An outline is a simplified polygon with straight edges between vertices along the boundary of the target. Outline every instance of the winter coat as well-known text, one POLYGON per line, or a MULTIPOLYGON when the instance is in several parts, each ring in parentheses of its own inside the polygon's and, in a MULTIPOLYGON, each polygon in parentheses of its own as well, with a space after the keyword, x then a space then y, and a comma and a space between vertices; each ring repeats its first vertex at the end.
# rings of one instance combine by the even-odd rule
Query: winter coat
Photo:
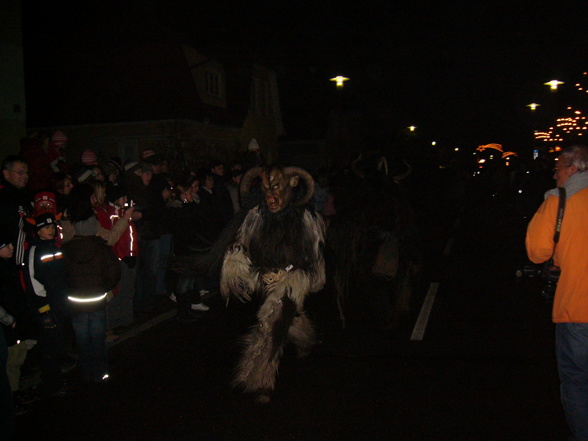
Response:
MULTIPOLYGON (((133 221, 129 221, 128 227, 124 231, 116 243, 112 247, 114 253, 120 261, 128 257, 137 256, 138 252, 138 237, 136 227, 133 221)), ((95 209, 96 216, 101 226, 107 230, 111 230, 119 221, 124 216, 125 210, 122 208, 109 204, 95 209)))
POLYGON ((33 193, 48 188, 50 183, 50 180, 54 172, 51 162, 50 154, 43 146, 40 140, 28 138, 23 138, 21 141, 21 149, 20 153, 28 165, 30 173, 28 187, 33 193))
POLYGON ((71 240, 63 245, 64 258, 66 269, 69 305, 72 312, 95 312, 106 308, 106 294, 116 287, 120 279, 121 272, 119 263, 111 248, 100 238, 96 236, 76 236, 71 240))
POLYGON ((180 208, 169 208, 173 238, 174 248, 174 254, 177 256, 186 256, 200 254, 206 252, 210 249, 212 242, 202 235, 202 226, 203 222, 202 211, 200 204, 195 202, 184 203, 180 208))
MULTIPOLYGON (((569 191, 578 189, 568 188, 578 181, 582 180, 583 176, 577 174, 572 176, 564 186, 568 192, 559 241, 555 249, 554 263, 560 267, 561 271, 554 300, 552 316, 554 322, 588 323, 588 252, 588 204, 588 178, 580 191, 569 191)), ((526 245, 528 256, 534 263, 541 263, 547 261, 552 255, 554 247, 553 240, 559 202, 559 196, 549 195, 532 218, 527 230, 526 245)))
POLYGON ((48 241, 35 237, 25 255, 24 277, 27 296, 36 313, 40 314, 50 309, 52 313, 61 318, 68 315, 67 300, 67 284, 62 250, 57 247, 54 240, 48 241))
POLYGON ((0 306, 11 316, 16 320, 16 327, 13 328, 4 322, 3 330, 8 346, 16 345, 17 340, 23 340, 31 338, 36 339, 36 328, 32 319, 32 315, 19 280, 19 274, 16 267, 11 259, 0 259, 0 306))
POLYGON ((19 189, 8 182, 0 186, 0 230, 9 232, 12 238, 11 241, 15 247, 14 258, 17 263, 21 263, 24 255, 24 243, 27 224, 23 219, 29 214, 33 207, 31 195, 27 189, 19 189))
POLYGON ((135 211, 142 212, 142 218, 135 223, 138 230, 139 238, 147 240, 152 240, 159 239, 161 235, 161 223, 165 210, 165 202, 161 194, 157 195, 149 187, 144 185, 141 177, 133 173, 125 175, 125 185, 128 193, 127 195, 128 199, 133 201, 135 205, 135 211))
POLYGON ((201 187, 198 193, 200 201, 199 208, 201 221, 199 231, 201 235, 211 242, 215 240, 225 225, 213 195, 207 190, 201 187))
POLYGON ((223 227, 233 218, 234 213, 233 202, 228 188, 226 184, 226 181, 223 176, 213 174, 214 182, 214 186, 212 192, 214 201, 221 219, 223 227))

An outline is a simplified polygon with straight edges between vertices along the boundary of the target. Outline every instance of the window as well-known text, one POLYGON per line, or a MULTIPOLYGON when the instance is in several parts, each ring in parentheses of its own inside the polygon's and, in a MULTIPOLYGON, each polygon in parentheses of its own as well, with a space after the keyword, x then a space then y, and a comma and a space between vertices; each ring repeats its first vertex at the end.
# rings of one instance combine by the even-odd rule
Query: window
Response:
POLYGON ((206 93, 215 97, 222 98, 224 94, 224 89, 223 85, 222 76, 220 72, 212 70, 207 70, 205 78, 205 87, 206 93))
POLYGON ((254 77, 252 82, 251 99, 251 104, 253 112, 259 115, 267 116, 269 113, 269 90, 267 82, 258 77, 254 77))

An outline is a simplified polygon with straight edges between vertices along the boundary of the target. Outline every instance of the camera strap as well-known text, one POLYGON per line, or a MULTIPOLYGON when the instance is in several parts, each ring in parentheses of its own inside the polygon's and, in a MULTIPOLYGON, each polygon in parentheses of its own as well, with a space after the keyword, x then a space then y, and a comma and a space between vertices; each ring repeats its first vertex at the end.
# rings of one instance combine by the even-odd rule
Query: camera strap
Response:
POLYGON ((559 203, 556 223, 554 235, 553 239, 555 244, 558 243, 565 209, 566 201, 566 190, 562 187, 558 187, 559 195, 559 203))

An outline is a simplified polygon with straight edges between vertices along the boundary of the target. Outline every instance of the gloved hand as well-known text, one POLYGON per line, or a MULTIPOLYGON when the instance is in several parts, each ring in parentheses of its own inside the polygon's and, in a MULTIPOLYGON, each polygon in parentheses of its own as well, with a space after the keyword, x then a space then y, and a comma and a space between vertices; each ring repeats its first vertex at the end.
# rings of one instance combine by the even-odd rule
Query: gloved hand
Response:
POLYGON ((40 314, 42 322, 43 327, 46 329, 56 328, 57 326, 54 319, 53 315, 51 311, 50 311, 45 312, 40 314))
POLYGON ((135 267, 137 262, 137 257, 135 256, 126 256, 121 260, 126 263, 128 267, 129 268, 131 269, 135 267))

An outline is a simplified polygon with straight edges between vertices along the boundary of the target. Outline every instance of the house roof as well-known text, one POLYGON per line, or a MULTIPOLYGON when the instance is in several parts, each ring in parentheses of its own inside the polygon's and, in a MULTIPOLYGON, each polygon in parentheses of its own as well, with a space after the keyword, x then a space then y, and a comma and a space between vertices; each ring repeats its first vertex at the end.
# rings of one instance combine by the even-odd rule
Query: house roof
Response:
MULTIPOLYGON (((164 42, 153 42, 112 45, 103 45, 67 58, 61 58, 59 67, 61 75, 53 76, 44 88, 37 89, 34 104, 28 108, 29 125, 85 124, 153 120, 164 119, 183 119, 206 120, 216 124, 240 127, 243 123, 249 106, 252 63, 224 56, 222 61, 225 71, 227 106, 223 108, 204 103, 200 98, 181 44, 178 40, 169 39, 164 42)), ((38 66, 39 74, 43 67, 38 66)))

